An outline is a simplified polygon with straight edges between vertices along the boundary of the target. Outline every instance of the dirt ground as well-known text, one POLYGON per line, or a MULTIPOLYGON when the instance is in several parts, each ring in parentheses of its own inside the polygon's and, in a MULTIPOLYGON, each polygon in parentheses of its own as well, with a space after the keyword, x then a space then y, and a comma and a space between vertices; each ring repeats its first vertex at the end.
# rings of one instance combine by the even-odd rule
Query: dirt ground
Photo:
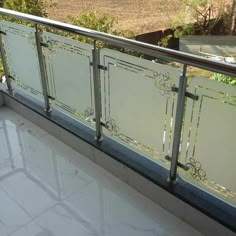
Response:
POLYGON ((96 11, 100 13, 105 13, 109 14, 117 19, 117 22, 115 28, 122 30, 130 30, 137 34, 141 34, 147 32, 155 31, 160 29, 164 29, 170 26, 171 17, 172 17, 177 13, 178 5, 178 0, 112 0, 52 0, 56 3, 56 7, 49 9, 49 18, 67 22, 67 16, 70 15, 76 16, 85 11, 96 11))

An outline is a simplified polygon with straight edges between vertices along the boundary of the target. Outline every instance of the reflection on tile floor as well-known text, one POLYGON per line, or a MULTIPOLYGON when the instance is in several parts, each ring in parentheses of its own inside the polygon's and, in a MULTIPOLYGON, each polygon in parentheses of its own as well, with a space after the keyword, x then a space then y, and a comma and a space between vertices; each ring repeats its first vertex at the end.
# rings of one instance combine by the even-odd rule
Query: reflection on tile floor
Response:
POLYGON ((167 236, 171 235, 178 236, 200 236, 201 234, 180 220, 158 206, 110 174, 41 129, 6 107, 0 107, 0 215, 0 236, 8 236, 93 236, 167 236))

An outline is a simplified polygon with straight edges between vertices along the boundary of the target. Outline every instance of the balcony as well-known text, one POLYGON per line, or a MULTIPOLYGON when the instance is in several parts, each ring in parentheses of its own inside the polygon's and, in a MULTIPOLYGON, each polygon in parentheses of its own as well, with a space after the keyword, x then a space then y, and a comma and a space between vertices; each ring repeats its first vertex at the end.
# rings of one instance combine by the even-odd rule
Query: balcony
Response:
POLYGON ((1 137, 0 176, 0 206, 4 210, 0 217, 2 224, 0 231, 2 235, 93 235, 235 235, 236 229, 236 164, 234 139, 236 131, 234 123, 236 87, 210 79, 206 75, 214 73, 236 77, 236 66, 138 42, 54 21, 7 10, 0 9, 1 14, 21 20, 19 24, 6 21, 0 21, 0 45, 4 74, 0 88, 0 133, 1 137), (75 34, 94 40, 91 44, 72 39, 75 34))

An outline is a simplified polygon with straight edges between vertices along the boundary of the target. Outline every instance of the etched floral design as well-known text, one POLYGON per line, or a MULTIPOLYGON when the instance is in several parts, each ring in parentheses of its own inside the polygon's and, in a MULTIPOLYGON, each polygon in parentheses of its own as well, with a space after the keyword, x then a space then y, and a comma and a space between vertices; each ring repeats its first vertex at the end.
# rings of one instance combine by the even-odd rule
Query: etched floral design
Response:
POLYGON ((92 108, 88 108, 84 111, 84 115, 85 119, 86 119, 93 115, 94 114, 94 110, 92 108))
POLYGON ((117 135, 119 132, 119 128, 116 124, 116 123, 114 119, 111 119, 107 121, 105 125, 106 128, 110 131, 111 135, 117 135))
POLYGON ((206 173, 202 168, 202 166, 200 162, 195 160, 194 158, 190 158, 188 163, 186 163, 186 165, 189 169, 188 172, 192 179, 193 178, 194 180, 201 181, 205 181, 206 179, 206 173))
POLYGON ((46 47, 45 45, 45 47, 50 51, 51 55, 55 56, 56 53, 59 47, 59 42, 55 40, 49 38, 44 40, 45 42, 46 47))
POLYGON ((172 92, 172 88, 174 85, 173 81, 170 76, 169 72, 162 73, 154 72, 153 75, 155 79, 155 85, 159 90, 161 95, 163 96, 168 95, 166 96, 170 96, 171 92, 172 92))

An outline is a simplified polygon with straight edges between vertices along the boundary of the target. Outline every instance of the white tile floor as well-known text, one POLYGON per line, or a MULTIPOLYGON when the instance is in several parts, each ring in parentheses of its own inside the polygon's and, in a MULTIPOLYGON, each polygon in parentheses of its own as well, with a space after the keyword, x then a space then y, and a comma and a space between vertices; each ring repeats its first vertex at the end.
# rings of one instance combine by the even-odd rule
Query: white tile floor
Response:
POLYGON ((0 107, 0 236, 93 236, 167 236, 171 235, 178 236, 200 236, 201 234, 185 223, 161 208, 92 162, 30 122, 6 107, 0 107))

